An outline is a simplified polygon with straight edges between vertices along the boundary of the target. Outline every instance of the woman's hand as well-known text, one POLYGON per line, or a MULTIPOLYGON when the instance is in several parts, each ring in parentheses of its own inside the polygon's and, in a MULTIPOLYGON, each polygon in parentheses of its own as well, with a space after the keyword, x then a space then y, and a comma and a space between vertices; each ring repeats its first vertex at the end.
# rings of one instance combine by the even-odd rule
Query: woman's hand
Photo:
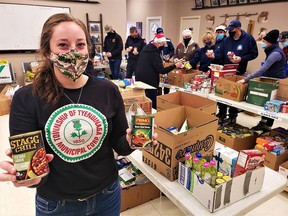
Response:
MULTIPOLYGON (((29 187, 34 185, 39 184, 42 178, 38 178, 27 181, 22 183, 20 181, 20 183, 16 181, 16 169, 11 161, 0 161, 0 170, 3 170, 4 172, 1 171, 0 174, 0 182, 6 182, 11 181, 14 185, 16 187, 29 187)), ((53 160, 54 156, 52 154, 48 154, 46 155, 48 162, 51 162, 53 160)), ((6 155, 11 158, 12 158, 12 151, 11 149, 7 149, 6 151, 6 155)))
POLYGON ((236 82, 239 83, 244 84, 245 82, 245 80, 243 79, 239 80, 236 82))

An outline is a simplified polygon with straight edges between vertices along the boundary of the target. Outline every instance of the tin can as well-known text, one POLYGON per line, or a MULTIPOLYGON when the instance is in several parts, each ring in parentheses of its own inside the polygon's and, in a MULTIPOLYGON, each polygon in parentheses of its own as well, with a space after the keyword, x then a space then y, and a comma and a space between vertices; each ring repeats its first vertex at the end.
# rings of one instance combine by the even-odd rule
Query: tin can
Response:
POLYGON ((188 62, 190 61, 188 61, 184 63, 184 66, 186 70, 190 70, 192 67, 190 63, 188 62))
POLYGON ((12 151, 12 156, 15 168, 16 168, 16 178, 17 182, 22 182, 45 176, 49 173, 49 168, 44 145, 43 137, 41 131, 33 131, 35 132, 30 132, 16 135, 9 137, 9 140, 12 151))

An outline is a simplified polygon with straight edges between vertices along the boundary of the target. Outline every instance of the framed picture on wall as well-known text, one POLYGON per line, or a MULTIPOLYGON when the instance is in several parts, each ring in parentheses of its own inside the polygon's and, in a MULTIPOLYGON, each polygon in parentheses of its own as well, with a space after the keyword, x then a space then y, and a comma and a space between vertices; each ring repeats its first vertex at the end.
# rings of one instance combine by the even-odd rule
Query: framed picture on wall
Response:
POLYGON ((249 0, 250 3, 259 2, 259 0, 249 0))
POLYGON ((101 30, 100 23, 94 22, 90 22, 89 25, 89 30, 90 34, 94 33, 98 33, 102 31, 101 30))
POLYGON ((203 8, 204 4, 203 5, 203 0, 195 0, 195 8, 203 8))
POLYGON ((91 38, 93 43, 96 45, 97 44, 101 44, 101 34, 100 33, 98 34, 91 34, 91 38))
POLYGON ((219 6, 219 4, 218 0, 210 0, 211 6, 211 7, 215 7, 219 6))
POLYGON ((239 4, 244 4, 248 2, 247 0, 239 0, 239 4))
POLYGON ((220 0, 219 4, 221 5, 219 6, 223 6, 228 5, 228 0, 220 0))
POLYGON ((237 4, 237 0, 229 0, 228 4, 229 2, 229 5, 236 5, 237 4))

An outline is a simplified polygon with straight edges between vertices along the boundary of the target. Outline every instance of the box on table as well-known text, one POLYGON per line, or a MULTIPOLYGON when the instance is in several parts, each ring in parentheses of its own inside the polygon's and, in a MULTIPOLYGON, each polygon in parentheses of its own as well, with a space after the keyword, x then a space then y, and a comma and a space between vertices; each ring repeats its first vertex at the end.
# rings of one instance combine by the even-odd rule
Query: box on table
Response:
POLYGON ((121 194, 121 212, 122 212, 130 208, 140 205, 156 198, 160 197, 160 190, 151 182, 150 182, 143 184, 134 186, 124 189, 122 189, 121 194))
POLYGON ((287 95, 288 89, 288 78, 284 79, 280 79, 279 82, 279 86, 277 92, 276 99, 284 101, 288 101, 288 93, 287 95))
POLYGON ((182 106, 155 113, 154 118, 155 123, 158 127, 154 131, 159 134, 157 140, 158 144, 153 146, 152 150, 143 150, 143 162, 147 164, 160 173, 172 181, 176 180, 178 176, 178 162, 184 159, 185 150, 190 147, 192 156, 195 156, 196 152, 200 152, 205 157, 211 159, 215 143, 215 136, 218 122, 218 118, 202 111, 190 107, 182 106), (166 130, 168 127, 174 126, 179 129, 187 118, 189 128, 187 132, 181 133, 176 135, 166 130))
POLYGON ((178 92, 157 96, 157 110, 158 112, 164 110, 173 108, 181 106, 186 106, 195 108, 201 110, 210 114, 214 114, 216 111, 217 107, 217 103, 207 98, 203 98, 203 97, 191 94, 186 92, 178 91, 178 92))
POLYGON ((202 72, 197 70, 189 70, 188 73, 184 70, 182 69, 176 69, 171 72, 168 73, 168 84, 184 88, 184 83, 186 82, 190 83, 192 78, 193 78, 197 75, 202 74, 202 72))
POLYGON ((241 101, 245 100, 246 93, 248 86, 248 84, 246 83, 242 84, 236 82, 244 78, 244 76, 234 75, 233 76, 219 77, 219 78, 216 83, 215 91, 215 95, 235 101, 241 101))
POLYGON ((13 88, 9 85, 6 85, 2 91, 0 93, 0 116, 2 115, 9 114, 10 112, 11 101, 12 101, 11 97, 5 95, 9 88, 13 88))
POLYGON ((134 92, 124 92, 123 91, 122 96, 124 103, 125 108, 125 112, 129 112, 128 111, 132 104, 133 105, 132 110, 135 111, 136 111, 137 107, 137 103, 147 115, 152 113, 152 102, 149 98, 145 96, 145 92, 143 91, 142 90, 142 94, 138 95, 136 94, 141 93, 141 91, 135 94, 135 90, 134 92))
POLYGON ((249 103, 264 107, 264 104, 268 101, 276 98, 276 95, 279 83, 279 79, 264 77, 260 77, 262 78, 256 78, 249 80, 247 95, 246 102, 249 103))
POLYGON ((217 70, 212 68, 211 71, 211 84, 212 84, 217 81, 220 77, 224 77, 229 76, 236 75, 237 70, 238 66, 238 64, 225 64, 224 66, 223 64, 223 69, 221 70, 217 70))
POLYGON ((252 171, 250 171, 234 178, 220 185, 213 188, 204 181, 182 163, 179 163, 179 173, 178 182, 184 187, 207 209, 211 212, 214 212, 219 210, 246 197, 251 195, 261 190, 263 184, 265 172, 265 168, 261 167, 252 171))
POLYGON ((257 132, 253 135, 241 138, 235 137, 237 138, 232 138, 232 137, 224 133, 217 131, 216 136, 216 141, 224 145, 237 151, 248 149, 252 149, 254 148, 256 144, 256 140, 258 136, 257 132))
MULTIPOLYGON (((261 144, 257 144, 255 147, 261 151, 265 153, 265 158, 264 165, 272 169, 277 171, 279 169, 279 165, 283 163, 288 160, 288 150, 287 150, 279 155, 278 156, 275 154, 266 150, 261 144)), ((278 135, 278 134, 283 136, 284 137, 288 137, 288 135, 287 130, 286 130, 282 128, 275 128, 270 132, 270 136, 278 135)))
POLYGON ((288 161, 287 161, 283 163, 279 166, 279 173, 284 176, 287 180, 287 184, 286 191, 288 191, 288 161))

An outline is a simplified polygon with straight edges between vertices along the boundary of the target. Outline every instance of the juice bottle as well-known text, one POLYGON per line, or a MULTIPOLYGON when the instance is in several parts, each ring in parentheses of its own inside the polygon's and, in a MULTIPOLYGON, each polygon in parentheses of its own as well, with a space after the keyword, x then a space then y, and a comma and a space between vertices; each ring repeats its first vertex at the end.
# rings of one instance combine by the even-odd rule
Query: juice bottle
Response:
POLYGON ((205 162, 203 165, 201 172, 201 177, 206 183, 210 185, 211 183, 211 173, 210 166, 208 162, 205 162))
POLYGON ((211 159, 210 164, 211 180, 211 187, 215 188, 216 184, 217 172, 216 163, 213 159, 212 161, 211 159))
POLYGON ((201 173, 201 168, 202 164, 199 162, 199 158, 198 157, 194 157, 193 160, 193 172, 195 172, 199 177, 201 173))
POLYGON ((198 157, 200 162, 203 164, 206 162, 207 162, 206 159, 203 158, 201 153, 197 152, 199 153, 196 153, 196 157, 198 157))
POLYGON ((184 154, 185 160, 185 164, 186 166, 191 168, 192 170, 193 162, 191 154, 191 150, 188 146, 185 151, 185 156, 184 154))

